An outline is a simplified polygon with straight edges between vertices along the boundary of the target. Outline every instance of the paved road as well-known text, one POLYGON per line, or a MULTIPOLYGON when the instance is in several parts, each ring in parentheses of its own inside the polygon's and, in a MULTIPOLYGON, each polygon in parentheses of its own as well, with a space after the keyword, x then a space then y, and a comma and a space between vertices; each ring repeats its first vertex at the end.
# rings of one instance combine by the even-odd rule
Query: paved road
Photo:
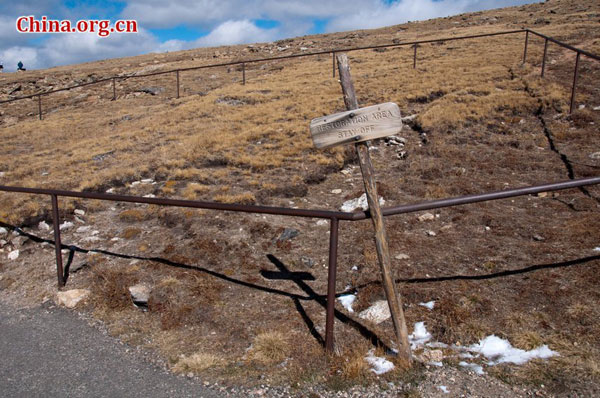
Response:
POLYGON ((5 397, 188 397, 218 397, 217 393, 206 389, 197 381, 173 375, 145 360, 140 353, 130 349, 96 328, 92 327, 75 313, 56 307, 17 310, 0 301, 0 396, 5 397))

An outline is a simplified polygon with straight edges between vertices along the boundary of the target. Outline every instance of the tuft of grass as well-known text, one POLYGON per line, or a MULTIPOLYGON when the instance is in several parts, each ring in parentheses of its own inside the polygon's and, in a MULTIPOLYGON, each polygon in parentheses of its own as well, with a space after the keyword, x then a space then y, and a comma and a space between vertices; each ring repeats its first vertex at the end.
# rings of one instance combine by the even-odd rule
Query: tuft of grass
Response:
POLYGON ((132 239, 140 235, 142 231, 140 228, 134 227, 128 227, 122 232, 121 237, 124 239, 132 239))
POLYGON ((144 220, 146 216, 144 212, 138 209, 130 209, 122 211, 119 215, 119 219, 122 221, 127 222, 140 222, 144 220))
POLYGON ((213 354, 200 352, 187 356, 183 356, 172 368, 175 372, 180 373, 189 373, 187 372, 199 373, 207 369, 218 366, 222 362, 220 358, 213 354))
POLYGON ((230 195, 231 194, 224 194, 216 195, 213 199, 218 202, 230 204, 236 203, 237 204, 252 204, 256 203, 256 199, 255 195, 247 191, 246 193, 230 195))
POLYGON ((262 332, 255 337, 249 355, 249 359, 264 364, 270 364, 279 363, 289 356, 291 349, 291 345, 284 333, 277 331, 269 331, 267 332, 262 332))
POLYGON ((186 199, 193 200, 197 198, 197 194, 200 193, 206 193, 210 191, 210 187, 209 186, 197 183, 189 183, 185 190, 184 191, 183 195, 186 199))

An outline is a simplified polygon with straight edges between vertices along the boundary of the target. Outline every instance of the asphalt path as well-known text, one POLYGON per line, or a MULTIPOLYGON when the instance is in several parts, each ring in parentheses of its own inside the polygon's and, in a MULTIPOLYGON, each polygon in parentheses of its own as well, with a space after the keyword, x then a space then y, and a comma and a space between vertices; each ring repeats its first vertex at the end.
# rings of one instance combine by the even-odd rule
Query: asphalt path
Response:
POLYGON ((16 309, 0 300, 0 396, 7 397, 219 397, 218 393, 207 389, 198 380, 172 374, 146 358, 145 354, 128 346, 109 336, 100 328, 92 326, 75 312, 53 306, 48 306, 31 309, 16 309))

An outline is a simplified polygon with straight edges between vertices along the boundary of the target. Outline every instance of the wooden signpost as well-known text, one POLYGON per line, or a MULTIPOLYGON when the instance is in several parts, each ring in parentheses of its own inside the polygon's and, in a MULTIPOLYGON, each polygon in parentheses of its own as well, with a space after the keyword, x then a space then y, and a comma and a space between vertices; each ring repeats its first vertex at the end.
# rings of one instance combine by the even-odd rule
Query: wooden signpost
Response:
POLYGON ((347 143, 354 142, 360 165, 368 203, 370 215, 374 225, 376 249, 380 266, 383 286, 389 306, 398 344, 399 357, 404 360, 408 367, 411 363, 411 352, 408 340, 408 333, 401 300, 391 273, 391 263, 386 233, 381 210, 379 204, 373 168, 370 157, 367 140, 394 134, 400 132, 402 125, 399 108, 396 104, 388 103, 358 109, 358 103, 350 73, 349 63, 346 54, 340 54, 336 56, 345 105, 348 111, 318 118, 313 120, 310 125, 312 137, 316 147, 321 148, 347 143))

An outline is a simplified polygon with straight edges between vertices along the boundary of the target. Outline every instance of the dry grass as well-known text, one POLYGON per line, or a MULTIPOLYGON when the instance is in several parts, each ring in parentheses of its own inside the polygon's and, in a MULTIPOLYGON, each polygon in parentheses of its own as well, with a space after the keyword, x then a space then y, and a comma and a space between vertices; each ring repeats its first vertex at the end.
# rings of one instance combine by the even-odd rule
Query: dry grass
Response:
POLYGON ((176 364, 172 368, 175 372, 180 373, 199 373, 207 369, 212 368, 218 366, 222 362, 217 356, 213 354, 200 352, 201 353, 196 353, 189 356, 185 356, 178 360, 176 364))
POLYGON ((273 364, 281 362, 289 356, 291 351, 291 343, 284 333, 277 331, 267 331, 259 334, 254 338, 251 349, 249 350, 248 359, 252 361, 256 361, 265 364, 273 364))

